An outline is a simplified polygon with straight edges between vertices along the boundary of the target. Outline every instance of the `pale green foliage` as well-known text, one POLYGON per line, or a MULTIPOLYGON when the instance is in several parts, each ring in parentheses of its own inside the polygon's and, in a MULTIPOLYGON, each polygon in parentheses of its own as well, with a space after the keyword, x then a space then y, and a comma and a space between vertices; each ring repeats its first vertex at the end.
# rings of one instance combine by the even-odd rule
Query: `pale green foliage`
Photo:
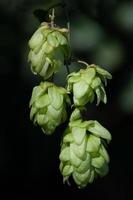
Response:
POLYGON ((100 66, 92 65, 87 65, 89 66, 85 69, 82 69, 77 72, 74 72, 68 75, 68 84, 67 89, 69 92, 73 92, 73 99, 75 106, 83 106, 89 102, 93 102, 94 101, 95 93, 97 97, 97 106, 100 102, 101 101, 105 103, 107 102, 107 98, 106 93, 104 87, 104 83, 106 86, 107 79, 111 79, 112 78, 111 74, 102 68, 98 67, 100 66))
POLYGON ((44 78, 44 79, 48 79, 52 74, 57 72, 64 64, 64 60, 68 58, 69 54, 68 34, 68 30, 64 28, 62 28, 62 29, 49 26, 49 24, 45 22, 41 25, 33 35, 30 40, 29 43, 30 50, 29 54, 28 59, 31 65, 31 69, 34 74, 38 74, 44 78))
MULTIPOLYGON (((84 188, 88 183, 92 183, 97 176, 105 176, 108 172, 109 156, 105 148, 105 143, 109 143, 111 139, 111 136, 108 130, 95 120, 83 121, 82 116, 82 112, 85 108, 85 105, 94 101, 95 95, 97 96, 97 106, 101 101, 105 103, 107 102, 106 93, 104 87, 107 83, 107 79, 111 79, 112 77, 110 73, 104 69, 96 65, 89 65, 86 63, 87 67, 76 72, 69 74, 67 78, 67 89, 57 86, 51 82, 41 82, 39 86, 34 87, 33 90, 30 102, 30 118, 35 124, 40 126, 45 134, 50 135, 54 133, 56 128, 66 121, 69 115, 71 114, 68 125, 63 136, 61 144, 60 161, 60 170, 63 176, 63 180, 68 182, 69 177, 72 176, 75 182, 79 188, 84 188), (73 102, 71 102, 69 95, 73 94, 73 102), (67 106, 72 113, 67 113, 67 106), (74 107, 74 111, 72 112, 73 107, 74 107)), ((28 58, 33 73, 42 76, 45 80, 50 78, 63 67, 65 61, 70 61, 70 48, 68 38, 68 29, 62 28, 63 29, 58 28, 51 20, 51 23, 42 23, 41 25, 33 35, 30 40, 29 43, 30 50, 28 58)), ((86 64, 84 63, 86 62, 80 61, 78 62, 86 64)))
POLYGON ((48 134, 52 134, 55 130, 55 128, 65 121, 67 117, 66 106, 66 104, 70 104, 70 100, 65 89, 61 87, 58 87, 52 83, 48 82, 42 82, 40 85, 33 88, 32 96, 30 102, 31 111, 30 112, 30 119, 34 121, 34 124, 36 124, 40 125, 44 133, 50 135, 48 134))
MULTIPOLYGON (((70 121, 69 125, 64 134, 61 145, 61 152, 59 157, 61 162, 60 165, 60 170, 63 176, 64 181, 68 181, 69 177, 72 176, 75 182, 78 186, 80 188, 81 188, 85 187, 88 183, 92 183, 95 178, 97 175, 101 176, 105 176, 108 172, 109 155, 108 154, 104 146, 103 139, 108 141, 108 143, 111 139, 111 136, 107 129, 104 128, 101 124, 96 121, 82 121, 80 118, 79 114, 77 114, 77 119, 79 115, 79 119, 74 120, 71 118, 72 121, 70 121)), ((74 116, 76 116, 77 111, 74 111, 74 116)))

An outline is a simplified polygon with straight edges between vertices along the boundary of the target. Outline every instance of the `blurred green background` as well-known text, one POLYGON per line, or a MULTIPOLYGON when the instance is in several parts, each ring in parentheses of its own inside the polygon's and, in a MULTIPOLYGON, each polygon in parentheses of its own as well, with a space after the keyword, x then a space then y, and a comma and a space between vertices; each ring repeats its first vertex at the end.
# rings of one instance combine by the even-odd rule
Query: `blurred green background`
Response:
MULTIPOLYGON (((88 106, 88 111, 87 115, 88 119, 97 119, 111 131, 113 139, 109 148, 109 152, 111 157, 110 172, 106 178, 99 180, 90 187, 82 191, 77 191, 73 185, 71 189, 62 184, 62 178, 58 170, 58 159, 60 138, 64 128, 57 129, 56 134, 50 137, 44 136, 39 128, 33 126, 29 119, 29 110, 28 105, 33 87, 41 81, 41 78, 35 76, 31 73, 29 64, 27 63, 28 47, 28 41, 33 33, 37 28, 41 21, 47 20, 47 11, 50 7, 59 3, 64 3, 64 1, 58 0, 0 0, 0 61, 1 111, 0 144, 0 169, 1 179, 0 183, 2 190, 9 194, 20 197, 31 198, 39 192, 41 196, 50 189, 54 192, 67 194, 82 195, 93 199, 104 198, 102 193, 109 195, 108 199, 116 198, 122 200, 131 198, 131 190, 130 192, 132 170, 133 166, 131 161, 132 153, 133 93, 133 53, 132 49, 133 45, 133 0, 71 0, 65 1, 68 15, 71 26, 71 40, 72 56, 77 59, 84 60, 89 63, 94 63, 103 67, 112 73, 113 78, 108 84, 107 90, 108 100, 108 105, 100 104, 99 108, 93 104, 88 106), (33 12, 37 9, 42 9, 40 11, 33 12)), ((56 8, 56 17, 55 22, 59 25, 65 27, 67 22, 67 16, 64 8, 60 6, 56 8)), ((62 68, 61 72, 55 76, 55 82, 61 85, 65 85, 66 69, 62 68)), ((82 66, 73 62, 70 67, 70 71, 78 70, 82 66)))

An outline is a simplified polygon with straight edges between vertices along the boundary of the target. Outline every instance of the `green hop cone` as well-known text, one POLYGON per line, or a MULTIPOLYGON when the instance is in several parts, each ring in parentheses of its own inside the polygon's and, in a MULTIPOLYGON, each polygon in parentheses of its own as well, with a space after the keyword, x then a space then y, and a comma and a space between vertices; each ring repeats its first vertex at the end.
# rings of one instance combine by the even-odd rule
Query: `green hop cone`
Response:
MULTIPOLYGON (((104 146, 106 139, 108 142, 111 140, 111 136, 109 132, 102 125, 96 121, 82 121, 81 119, 77 119, 73 121, 70 121, 69 125, 64 134, 61 145, 61 150, 59 158, 60 158, 60 170, 63 176, 63 180, 68 182, 69 177, 72 176, 75 182, 79 188, 85 188, 88 183, 92 183, 97 176, 105 176, 108 172, 109 168, 108 166, 109 160, 109 156, 104 146)), ((78 111, 76 115, 79 115, 78 111)), ((70 119, 73 120, 73 117, 70 119)), ((73 116, 75 117, 75 113, 73 116)))
POLYGON ((30 53, 29 51, 28 59, 31 65, 31 69, 34 74, 38 74, 44 78, 45 80, 49 78, 52 74, 57 72, 64 63, 64 60, 68 59, 69 55, 69 51, 68 34, 68 30, 64 28, 51 27, 50 24, 46 23, 42 23, 42 24, 33 35, 29 41, 30 53))
POLYGON ((40 85, 33 88, 32 96, 30 102, 31 111, 30 112, 30 119, 33 120, 34 124, 38 124, 42 129, 44 133, 48 135, 52 134, 55 130, 57 126, 58 126, 66 120, 67 116, 66 108, 67 104, 70 104, 70 100, 67 94, 67 90, 61 87, 58 87, 54 84, 50 82, 42 82, 40 85))
POLYGON ((89 102, 93 102, 94 101, 95 93, 97 97, 97 106, 100 102, 101 101, 105 103, 107 102, 107 98, 106 93, 104 87, 104 83, 106 86, 107 82, 107 79, 111 79, 112 77, 110 73, 102 68, 98 67, 100 66, 92 65, 88 65, 86 69, 82 69, 77 72, 74 72, 68 75, 68 82, 67 89, 69 92, 73 92, 73 96, 74 104, 77 106, 83 106, 89 102))

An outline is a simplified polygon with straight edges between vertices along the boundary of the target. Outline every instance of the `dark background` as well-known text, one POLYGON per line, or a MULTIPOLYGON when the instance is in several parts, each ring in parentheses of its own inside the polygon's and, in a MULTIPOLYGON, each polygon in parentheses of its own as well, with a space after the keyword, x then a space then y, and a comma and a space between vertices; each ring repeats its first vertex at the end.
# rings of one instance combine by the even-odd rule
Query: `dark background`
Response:
MULTIPOLYGON (((34 9, 46 9, 60 1, 34 0, 0 0, 0 99, 0 161, 0 199, 2 200, 8 197, 16 199, 32 199, 35 197, 38 199, 45 199, 47 194, 51 197, 53 194, 55 198, 66 198, 79 197, 83 199, 110 199, 127 200, 131 199, 133 167, 132 161, 133 131, 133 55, 132 46, 133 48, 133 0, 73 0, 67 1, 67 7, 71 24, 71 37, 73 56, 91 63, 95 63, 103 66, 113 74, 113 78, 108 84, 107 90, 108 98, 108 105, 100 104, 99 108, 93 104, 88 106, 88 119, 96 119, 109 129, 113 138, 108 150, 111 158, 109 174, 104 178, 96 180, 93 184, 82 190, 77 189, 74 184, 70 187, 62 184, 62 177, 58 169, 59 161, 58 156, 60 149, 60 139, 63 131, 62 127, 58 129, 54 135, 49 137, 44 135, 39 127, 35 127, 29 119, 29 109, 28 105, 33 87, 39 83, 41 79, 35 76, 31 73, 29 64, 27 63, 28 47, 28 40, 39 25, 39 21, 33 14, 34 9)), ((65 26, 67 21, 64 10, 61 8, 56 9, 56 23, 65 26)), ((63 85, 63 80, 66 75, 64 69, 56 78, 57 83, 63 85)), ((45 21, 44 13, 40 12, 38 17, 45 21)), ((70 69, 72 71, 76 69, 76 65, 72 65, 70 69)))

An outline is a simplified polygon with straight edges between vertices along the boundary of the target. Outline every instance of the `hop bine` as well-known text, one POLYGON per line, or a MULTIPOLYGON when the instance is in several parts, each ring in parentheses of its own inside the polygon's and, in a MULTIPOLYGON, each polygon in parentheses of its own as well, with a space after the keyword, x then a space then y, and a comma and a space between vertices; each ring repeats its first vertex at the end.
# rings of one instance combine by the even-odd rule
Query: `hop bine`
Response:
POLYGON ((69 177, 72 175, 73 179, 80 189, 81 188, 85 187, 88 183, 92 183, 94 179, 98 176, 96 175, 105 176, 108 172, 108 170, 109 156, 104 146, 105 142, 105 141, 110 142, 111 138, 111 136, 107 129, 104 128, 101 124, 96 121, 83 121, 79 118, 79 114, 76 109, 74 112, 77 112, 77 114, 73 113, 72 114, 69 125, 64 134, 61 145, 61 152, 59 157, 61 162, 60 165, 60 170, 63 176, 63 180, 68 182, 69 177), (77 115, 78 113, 78 117, 74 117, 77 115))
POLYGON ((57 72, 64 64, 64 60, 68 60, 69 56, 70 49, 69 51, 68 33, 68 29, 64 28, 60 28, 51 26, 51 24, 45 22, 41 24, 41 25, 38 29, 33 35, 29 41, 30 52, 29 53, 28 59, 31 65, 31 69, 34 74, 38 74, 44 78, 45 80, 49 78, 52 74, 57 72))
POLYGON ((30 119, 34 121, 34 124, 38 124, 42 129, 44 133, 48 135, 52 134, 55 130, 57 126, 58 126, 65 121, 67 117, 66 107, 69 103, 70 105, 70 100, 65 89, 61 87, 58 87, 54 84, 50 82, 42 82, 40 85, 33 88, 32 96, 30 102, 31 111, 30 112, 30 119))
POLYGON ((102 68, 93 64, 92 65, 88 65, 86 69, 82 69, 77 72, 74 72, 68 75, 68 82, 67 89, 69 92, 73 92, 73 100, 75 105, 78 106, 83 106, 89 102, 93 102, 94 100, 95 93, 97 97, 97 106, 100 102, 101 101, 105 103, 107 102, 107 98, 106 93, 104 87, 104 83, 106 86, 107 82, 107 79, 111 79, 112 77, 110 73, 102 68))

